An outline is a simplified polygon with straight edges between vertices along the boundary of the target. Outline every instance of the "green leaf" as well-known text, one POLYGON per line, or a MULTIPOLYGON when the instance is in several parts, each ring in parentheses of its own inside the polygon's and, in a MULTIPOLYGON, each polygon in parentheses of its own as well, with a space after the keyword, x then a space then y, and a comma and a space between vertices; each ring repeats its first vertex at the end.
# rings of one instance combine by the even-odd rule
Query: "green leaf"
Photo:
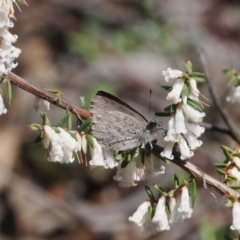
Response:
POLYGON ((132 154, 125 154, 125 157, 121 165, 121 168, 125 168, 129 163, 132 159, 132 154))
POLYGON ((62 126, 67 125, 68 122, 71 115, 71 113, 69 112, 67 112, 63 119, 55 126, 58 127, 64 127, 62 126))
POLYGON ((145 185, 144 188, 145 186, 145 190, 150 200, 151 201, 155 201, 155 199, 154 195, 149 187, 145 185))
POLYGON ((181 96, 188 96, 189 94, 189 88, 186 83, 185 85, 184 83, 184 86, 181 93, 181 96))
POLYGON ((115 152, 114 157, 116 160, 117 161, 121 161, 123 158, 122 154, 116 153, 115 152))
POLYGON ((7 101, 9 104, 10 105, 11 105, 12 95, 12 90, 11 83, 8 79, 6 82, 6 97, 7 101))
POLYGON ((32 129, 30 130, 37 131, 41 131, 42 130, 42 126, 38 124, 32 124, 28 126, 32 129))
POLYGON ((175 173, 174 178, 174 187, 177 188, 178 188, 180 184, 179 179, 175 173))
POLYGON ((41 134, 39 134, 34 141, 34 144, 36 144, 42 141, 43 138, 42 138, 41 134))
POLYGON ((215 163, 214 166, 218 168, 226 168, 227 166, 227 164, 223 163, 215 163))
POLYGON ((240 152, 236 152, 232 154, 232 156, 236 156, 236 157, 240 158, 240 152))
POLYGON ((153 185, 153 186, 159 193, 161 197, 164 193, 164 192, 163 188, 162 188, 156 184, 153 185))
POLYGON ((225 172, 219 169, 217 169, 217 172, 221 175, 225 176, 227 174, 225 172))
POLYGON ((240 188, 240 184, 238 185, 232 185, 229 187, 235 190, 239 190, 240 188))
POLYGON ((224 206, 229 207, 229 208, 233 206, 233 201, 235 201, 235 198, 230 196, 228 197, 226 197, 232 201, 228 201, 224 206))
POLYGON ((194 79, 195 79, 197 83, 202 83, 206 82, 205 78, 199 77, 194 77, 194 79))
POLYGON ((169 106, 165 108, 164 107, 164 112, 172 113, 175 112, 176 108, 177 105, 175 104, 173 104, 169 106))
POLYGON ((237 84, 237 80, 239 80, 235 77, 237 76, 231 76, 228 80, 228 84, 226 85, 231 86, 235 86, 237 84))
POLYGON ((172 86, 161 86, 161 87, 169 92, 172 90, 172 86))
POLYGON ((225 155, 226 159, 231 160, 232 158, 232 153, 233 153, 231 149, 226 146, 222 145, 220 145, 220 146, 222 150, 224 155, 225 155))
POLYGON ((43 126, 46 125, 51 126, 51 124, 45 113, 40 113, 41 119, 42 117, 43 126))
POLYGON ((188 98, 187 100, 187 104, 189 105, 196 110, 200 111, 201 112, 202 112, 202 108, 200 104, 196 102, 191 99, 188 98))
POLYGON ((166 117, 170 116, 172 114, 169 112, 157 112, 156 111, 155 116, 166 117))
POLYGON ((197 186, 195 178, 194 180, 193 178, 190 184, 189 189, 189 190, 192 202, 192 205, 194 205, 197 195, 197 186))
POLYGON ((88 145, 92 148, 94 148, 94 144, 92 136, 88 134, 86 134, 86 138, 88 145))
POLYGON ((70 131, 72 128, 72 115, 70 111, 68 109, 67 114, 69 114, 69 117, 67 123, 67 127, 70 131))
POLYGON ((78 131, 81 132, 85 131, 91 124, 92 123, 92 119, 90 118, 85 121, 79 126, 77 128, 78 131))
POLYGON ((153 208, 151 204, 148 209, 148 213, 151 220, 154 216, 155 214, 155 212, 153 208))
POLYGON ((232 238, 226 235, 224 235, 224 240, 234 240, 232 238))
POLYGON ((200 72, 193 72, 190 74, 191 75, 189 76, 194 78, 199 76, 203 76, 204 74, 200 72))
POLYGON ((223 72, 225 75, 229 76, 233 75, 233 69, 232 68, 230 69, 224 69, 223 72))
POLYGON ((192 72, 192 64, 189 60, 187 63, 184 63, 185 71, 186 69, 187 74, 191 74, 192 72))
POLYGON ((47 91, 58 96, 60 96, 62 93, 60 90, 54 89, 44 89, 47 91))

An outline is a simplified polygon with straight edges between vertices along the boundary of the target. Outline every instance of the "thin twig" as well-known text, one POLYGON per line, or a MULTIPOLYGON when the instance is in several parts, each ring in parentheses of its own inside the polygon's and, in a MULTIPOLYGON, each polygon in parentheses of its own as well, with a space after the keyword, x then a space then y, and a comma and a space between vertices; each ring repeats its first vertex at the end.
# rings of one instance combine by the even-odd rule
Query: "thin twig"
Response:
POLYGON ((221 117, 225 123, 229 130, 229 134, 232 138, 234 140, 239 143, 240 143, 240 135, 239 131, 232 120, 230 119, 232 118, 228 118, 227 115, 226 111, 221 107, 216 96, 213 88, 210 81, 209 74, 207 67, 206 61, 203 55, 203 53, 202 51, 198 51, 199 60, 202 66, 206 81, 208 86, 209 92, 213 102, 217 109, 221 117))
POLYGON ((213 124, 204 122, 200 123, 197 124, 205 128, 205 130, 218 132, 221 133, 228 135, 231 137, 232 137, 231 133, 229 129, 225 127, 213 124))
POLYGON ((80 118, 87 119, 91 117, 91 114, 87 111, 74 104, 67 100, 62 97, 57 96, 43 89, 37 87, 31 84, 22 78, 11 72, 7 75, 7 77, 11 82, 13 84, 32 94, 53 104, 57 106, 66 110, 68 110, 78 117, 80 118))

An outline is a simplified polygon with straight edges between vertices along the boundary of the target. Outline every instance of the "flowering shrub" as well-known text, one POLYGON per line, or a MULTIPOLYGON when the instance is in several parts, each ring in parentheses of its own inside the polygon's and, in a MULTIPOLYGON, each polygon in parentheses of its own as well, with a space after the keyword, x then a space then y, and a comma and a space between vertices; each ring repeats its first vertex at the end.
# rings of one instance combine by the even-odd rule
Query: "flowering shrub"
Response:
MULTIPOLYGON (((140 181, 159 178, 165 173, 165 167, 161 164, 164 162, 177 164, 192 175, 180 183, 178 177, 174 176, 175 186, 170 191, 166 191, 160 186, 156 184, 152 187, 159 193, 157 198, 150 187, 144 186, 149 199, 143 202, 128 220, 142 227, 144 234, 153 234, 173 228, 175 224, 191 217, 193 213, 193 207, 197 194, 196 176, 203 182, 215 188, 228 199, 227 207, 232 208, 233 221, 230 229, 240 231, 240 205, 239 201, 240 177, 240 151, 238 145, 234 150, 225 146, 221 146, 226 161, 216 164, 217 172, 223 176, 223 182, 214 180, 194 167, 190 168, 189 159, 194 156, 194 152, 201 146, 203 142, 198 138, 204 133, 205 129, 202 125, 205 115, 203 108, 205 104, 199 99, 201 95, 197 85, 204 82, 204 77, 202 73, 194 72, 191 62, 184 63, 185 71, 175 70, 169 68, 161 73, 168 84, 174 79, 174 83, 169 86, 162 86, 167 91, 166 98, 170 105, 161 112, 156 112, 156 116, 169 118, 167 129, 160 128, 159 124, 155 122, 147 123, 146 119, 125 103, 113 96, 111 104, 102 107, 117 121, 112 121, 113 129, 110 133, 114 141, 119 142, 123 145, 130 144, 135 147, 123 151, 110 148, 112 143, 106 143, 106 139, 97 138, 93 133, 91 126, 91 117, 89 113, 62 99, 59 91, 52 90, 44 91, 32 91, 30 87, 25 89, 38 97, 35 105, 36 109, 42 97, 49 110, 49 102, 66 109, 66 114, 56 127, 52 127, 46 114, 41 114, 43 124, 30 124, 31 129, 40 132, 35 142, 41 142, 46 153, 46 159, 51 162, 72 163, 77 159, 80 164, 87 158, 90 169, 99 168, 111 169, 116 168, 116 174, 113 178, 122 187, 134 187, 140 181), (156 144, 156 139, 151 138, 161 131, 163 132, 163 140, 167 143, 163 149, 156 144), (121 121, 126 121, 130 127, 129 132, 130 137, 121 135, 121 121), (78 116, 77 128, 72 130, 71 121, 71 114, 78 116), (124 106, 129 111, 125 112, 120 107, 124 106)), ((1 37, 0 48, 0 70, 1 82, 6 84, 7 93, 6 97, 9 104, 12 98, 11 83, 18 85, 24 84, 10 71, 17 66, 16 59, 22 51, 12 45, 17 40, 17 36, 10 33, 9 28, 13 27, 12 18, 14 19, 13 0, 1 0, 0 5, 0 33, 1 37)), ((240 73, 232 69, 223 71, 229 76, 230 92, 226 100, 232 103, 240 103, 240 73)), ((99 131, 105 133, 108 127, 105 122, 107 117, 101 114, 96 117, 102 127, 99 131)), ((1 94, 0 96, 0 115, 7 113, 1 94)), ((25 85, 30 86, 25 81, 25 85)))

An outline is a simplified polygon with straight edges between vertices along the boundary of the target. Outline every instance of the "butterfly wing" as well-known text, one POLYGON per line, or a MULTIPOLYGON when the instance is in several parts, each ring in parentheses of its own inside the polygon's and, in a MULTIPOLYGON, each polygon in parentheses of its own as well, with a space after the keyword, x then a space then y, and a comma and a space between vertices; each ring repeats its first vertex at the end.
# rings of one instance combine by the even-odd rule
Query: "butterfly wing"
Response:
POLYGON ((146 128, 148 123, 146 119, 140 114, 135 110, 125 103, 119 99, 115 97, 110 94, 100 91, 92 100, 90 110, 91 115, 92 113, 92 131, 93 135, 104 148, 119 151, 125 151, 137 147, 141 145, 141 137, 146 128))

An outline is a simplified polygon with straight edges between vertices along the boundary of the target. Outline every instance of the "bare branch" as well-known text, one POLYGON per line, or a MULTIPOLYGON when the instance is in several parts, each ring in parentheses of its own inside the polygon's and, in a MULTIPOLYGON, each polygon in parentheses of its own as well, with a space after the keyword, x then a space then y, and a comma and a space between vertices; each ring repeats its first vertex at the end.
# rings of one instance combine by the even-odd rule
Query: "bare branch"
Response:
POLYGON ((68 110, 78 117, 79 118, 87 119, 91 117, 91 114, 87 111, 74 104, 67 100, 61 97, 59 97, 43 89, 37 87, 31 84, 22 78, 11 72, 7 75, 7 77, 11 82, 13 84, 32 94, 53 104, 57 106, 66 110, 68 110))
POLYGON ((198 51, 198 56, 204 72, 206 81, 208 86, 209 92, 213 102, 217 109, 221 117, 225 123, 229 130, 229 134, 232 138, 234 140, 239 143, 240 143, 240 133, 238 129, 232 120, 226 116, 228 115, 225 110, 221 107, 219 102, 216 96, 213 88, 210 81, 209 74, 207 67, 206 60, 203 55, 203 51, 198 51))

